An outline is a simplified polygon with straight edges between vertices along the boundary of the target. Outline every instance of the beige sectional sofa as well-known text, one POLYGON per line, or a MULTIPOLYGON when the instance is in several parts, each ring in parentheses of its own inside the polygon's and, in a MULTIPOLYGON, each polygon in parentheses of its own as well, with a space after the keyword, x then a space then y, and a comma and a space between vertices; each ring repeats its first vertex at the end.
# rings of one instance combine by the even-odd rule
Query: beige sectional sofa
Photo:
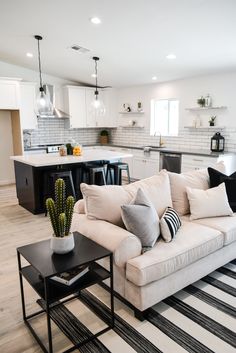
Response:
MULTIPOLYGON (((85 199, 77 202, 75 206, 72 227, 72 231, 78 231, 96 242, 112 251, 114 255, 114 287, 116 292, 133 305, 137 317, 142 318, 142 313, 148 308, 188 285, 194 282, 235 258, 236 250, 236 215, 222 217, 206 218, 190 221, 189 216, 189 206, 185 186, 202 189, 209 189, 209 180, 207 170, 203 170, 180 174, 161 172, 157 175, 125 186, 90 186, 83 184, 81 188, 85 199), (182 225, 172 242, 166 243, 160 236, 151 250, 141 254, 141 244, 139 238, 125 229, 120 214, 120 206, 130 201, 141 186, 153 203, 160 218, 167 206, 173 206, 181 216, 182 225)), ((108 261, 103 261, 102 265, 108 269, 108 261)), ((222 164, 216 166, 222 170, 222 164)))

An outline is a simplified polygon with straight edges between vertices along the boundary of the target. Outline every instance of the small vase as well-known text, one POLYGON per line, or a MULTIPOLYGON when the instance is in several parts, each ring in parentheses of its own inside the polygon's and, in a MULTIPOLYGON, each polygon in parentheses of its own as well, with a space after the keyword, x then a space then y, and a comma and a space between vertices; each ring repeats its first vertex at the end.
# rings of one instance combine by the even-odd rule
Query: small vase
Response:
POLYGON ((74 246, 75 246, 74 241, 74 237, 73 233, 71 233, 67 236, 62 237, 58 237, 52 236, 50 243, 50 247, 53 252, 57 254, 65 254, 73 250, 74 246))
POLYGON ((208 123, 211 125, 209 126, 215 126, 215 123, 213 122, 208 123))

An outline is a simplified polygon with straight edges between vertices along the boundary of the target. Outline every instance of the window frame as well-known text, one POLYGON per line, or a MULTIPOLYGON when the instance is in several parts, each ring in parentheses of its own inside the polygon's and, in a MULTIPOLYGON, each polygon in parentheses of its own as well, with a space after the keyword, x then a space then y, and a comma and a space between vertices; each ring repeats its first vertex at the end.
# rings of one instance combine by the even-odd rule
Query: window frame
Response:
POLYGON ((179 136, 179 106, 180 102, 179 99, 175 98, 164 98, 160 99, 152 98, 151 101, 151 107, 150 126, 150 136, 156 136, 157 133, 162 135, 163 136, 171 137, 175 137, 179 136), (155 103, 159 101, 167 101, 168 103, 168 132, 167 134, 163 134, 160 130, 156 129, 155 126, 156 125, 154 119, 155 121, 155 103), (175 134, 170 134, 170 105, 172 101, 177 101, 178 103, 178 124, 177 133, 175 134))

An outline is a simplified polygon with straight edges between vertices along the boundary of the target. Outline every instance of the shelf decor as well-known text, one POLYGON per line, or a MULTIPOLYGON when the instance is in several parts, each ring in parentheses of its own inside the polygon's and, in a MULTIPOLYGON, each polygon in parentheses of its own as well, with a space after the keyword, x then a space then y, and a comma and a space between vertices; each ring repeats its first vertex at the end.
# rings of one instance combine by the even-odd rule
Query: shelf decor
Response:
POLYGON ((209 126, 215 126, 216 114, 215 116, 211 116, 209 120, 209 126))
POLYGON ((59 254, 65 254, 73 250, 74 246, 74 238, 73 233, 70 233, 71 224, 72 220, 74 204, 75 201, 73 196, 65 197, 65 183, 63 179, 60 178, 55 181, 55 201, 51 198, 46 199, 46 207, 50 217, 50 219, 54 234, 52 235, 50 246, 54 253, 59 254))

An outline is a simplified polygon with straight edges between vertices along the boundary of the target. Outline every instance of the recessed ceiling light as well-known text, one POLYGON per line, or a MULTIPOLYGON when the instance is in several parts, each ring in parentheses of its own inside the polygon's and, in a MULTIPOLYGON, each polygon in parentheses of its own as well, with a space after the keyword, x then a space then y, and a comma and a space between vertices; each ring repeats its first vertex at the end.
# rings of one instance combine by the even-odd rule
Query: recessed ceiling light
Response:
POLYGON ((90 17, 90 21, 94 24, 100 24, 101 22, 100 18, 96 17, 92 17, 91 19, 90 17))
POLYGON ((174 54, 169 54, 165 57, 170 60, 176 59, 176 55, 174 54))
POLYGON ((152 78, 153 81, 157 80, 157 78, 158 77, 154 76, 152 78))
POLYGON ((96 73, 94 73, 90 75, 92 76, 90 77, 96 78, 97 77, 96 73))
POLYGON ((26 56, 30 58, 34 57, 33 56, 33 54, 29 52, 25 54, 27 55, 26 56))

